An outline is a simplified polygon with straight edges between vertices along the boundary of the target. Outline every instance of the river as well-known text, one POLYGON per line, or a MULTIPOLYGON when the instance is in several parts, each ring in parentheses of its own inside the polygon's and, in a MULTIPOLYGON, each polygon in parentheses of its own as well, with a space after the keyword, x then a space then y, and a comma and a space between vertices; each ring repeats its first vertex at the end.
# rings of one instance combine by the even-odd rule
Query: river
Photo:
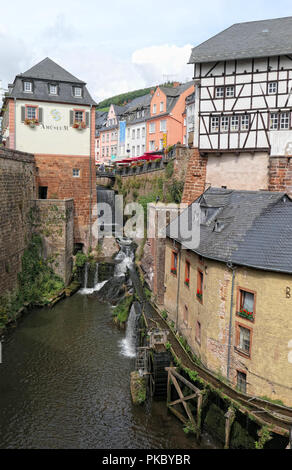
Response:
MULTIPOLYGON (((36 309, 24 316, 15 329, 11 330, 2 343, 2 362, 0 369, 0 448, 47 448, 150 449, 185 449, 198 448, 194 437, 185 435, 180 422, 168 412, 164 402, 154 401, 143 406, 132 406, 129 383, 130 373, 134 368, 134 359, 123 354, 123 341, 126 332, 118 330, 112 322, 112 307, 108 304, 102 304, 95 297, 77 293, 73 297, 63 300, 53 308, 36 309)), ((213 448, 213 445, 205 435, 201 443, 200 448, 213 448)))

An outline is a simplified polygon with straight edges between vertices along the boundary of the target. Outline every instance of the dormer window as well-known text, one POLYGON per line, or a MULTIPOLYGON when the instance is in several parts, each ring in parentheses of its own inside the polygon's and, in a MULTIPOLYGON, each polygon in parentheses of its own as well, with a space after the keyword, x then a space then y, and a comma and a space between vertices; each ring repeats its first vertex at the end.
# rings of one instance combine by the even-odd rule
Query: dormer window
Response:
POLYGON ((53 95, 57 95, 58 93, 58 89, 57 85, 53 84, 49 84, 49 94, 53 95))
POLYGON ((30 81, 24 81, 23 86, 23 91, 27 93, 32 93, 32 82, 30 81))
POLYGON ((75 87, 73 88, 74 92, 74 96, 77 97, 82 97, 82 88, 80 87, 75 87))

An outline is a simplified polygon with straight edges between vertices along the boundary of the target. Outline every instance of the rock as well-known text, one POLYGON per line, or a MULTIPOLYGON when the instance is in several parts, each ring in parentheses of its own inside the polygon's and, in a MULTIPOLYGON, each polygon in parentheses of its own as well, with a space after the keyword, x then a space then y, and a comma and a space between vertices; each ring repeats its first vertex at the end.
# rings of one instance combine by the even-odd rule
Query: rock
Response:
POLYGON ((143 256, 141 260, 141 270, 142 268, 144 274, 144 278, 147 284, 149 285, 150 289, 153 289, 153 280, 154 272, 153 268, 154 262, 151 251, 150 243, 147 239, 147 241, 145 244, 144 249, 143 256))
POLYGON ((102 253, 103 257, 107 258, 108 257, 112 257, 119 252, 120 248, 114 237, 104 237, 102 243, 102 253))
POLYGON ((139 373, 137 371, 133 371, 130 375, 130 385, 131 393, 133 404, 138 405, 139 405, 145 402, 146 398, 146 381, 144 377, 140 377, 139 373))

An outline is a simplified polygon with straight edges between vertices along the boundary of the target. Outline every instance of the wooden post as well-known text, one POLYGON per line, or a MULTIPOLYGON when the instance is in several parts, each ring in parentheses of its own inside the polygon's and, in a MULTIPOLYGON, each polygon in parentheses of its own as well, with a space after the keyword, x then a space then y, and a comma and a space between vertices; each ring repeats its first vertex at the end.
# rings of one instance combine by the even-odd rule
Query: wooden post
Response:
POLYGON ((233 408, 229 407, 228 410, 225 415, 226 420, 225 427, 225 444, 224 448, 227 449, 229 449, 230 441, 230 434, 231 428, 235 418, 235 412, 233 408))
POLYGON ((201 415, 203 399, 203 395, 202 392, 198 394, 197 403, 197 419, 196 434, 197 440, 199 440, 201 436, 201 415))

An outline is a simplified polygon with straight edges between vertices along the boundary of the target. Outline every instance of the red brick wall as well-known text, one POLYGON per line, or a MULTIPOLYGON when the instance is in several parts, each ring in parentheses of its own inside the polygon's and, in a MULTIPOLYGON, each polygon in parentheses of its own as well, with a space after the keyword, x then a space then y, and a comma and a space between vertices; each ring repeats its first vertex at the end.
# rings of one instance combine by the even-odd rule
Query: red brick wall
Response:
POLYGON ((8 147, 11 149, 15 149, 15 105, 13 100, 8 100, 8 104, 7 104, 9 112, 9 140, 8 147))
POLYGON ((187 168, 183 195, 182 200, 183 203, 191 204, 198 196, 203 193, 205 189, 206 177, 207 162, 207 158, 201 157, 198 148, 191 149, 193 152, 190 156, 187 168))
POLYGON ((292 157, 271 157, 269 164, 269 191, 282 191, 286 192, 292 196, 292 157))
POLYGON ((47 198, 60 199, 74 198, 74 242, 83 243, 88 249, 90 241, 90 206, 91 212, 96 201, 95 170, 94 158, 92 158, 91 165, 91 176, 90 173, 90 160, 88 156, 80 156, 76 155, 72 156, 36 154, 37 180, 38 186, 48 186, 48 191, 47 198), (73 168, 78 168, 80 171, 80 177, 73 177, 73 168), (92 205, 90 202, 90 185, 92 194, 92 205))

